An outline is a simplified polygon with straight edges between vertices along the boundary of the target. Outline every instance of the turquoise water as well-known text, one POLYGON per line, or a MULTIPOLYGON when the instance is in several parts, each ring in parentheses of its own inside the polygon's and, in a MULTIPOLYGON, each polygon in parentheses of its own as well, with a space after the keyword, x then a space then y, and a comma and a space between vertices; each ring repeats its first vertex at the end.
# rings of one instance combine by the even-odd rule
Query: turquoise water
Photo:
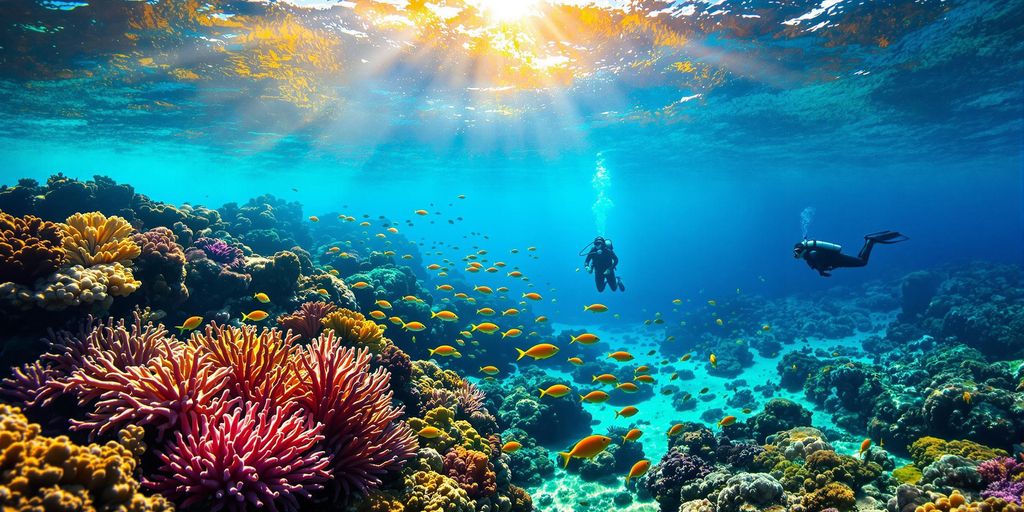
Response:
MULTIPOLYGON (((656 392, 637 401, 645 457, 656 464, 670 450, 664 432, 681 421, 715 424, 707 418, 738 409, 723 403, 735 378, 776 388, 758 395, 751 417, 772 395, 806 406, 839 454, 856 455, 863 438, 883 439, 848 417, 836 400, 814 401, 810 390, 778 387, 791 353, 805 350, 891 375, 958 342, 980 349, 992 364, 1006 362, 1005 392, 1015 401, 1019 336, 1001 353, 943 323, 945 309, 902 332, 906 275, 923 271, 942 276, 944 293, 1015 312, 1021 300, 1014 278, 1001 279, 990 288, 956 287, 957 270, 995 263, 1019 273, 1024 248, 1024 1, 680 0, 493 0, 383 1, 40 2, 13 0, 0 5, 0 185, 13 186, 24 177, 44 183, 55 172, 79 181, 106 175, 155 201, 220 208, 266 194, 299 204, 276 229, 303 238, 317 273, 343 264, 322 255, 333 244, 354 243, 397 252, 386 265, 409 266, 435 311, 460 303, 436 288, 449 283, 470 294, 477 284, 510 289, 479 301, 523 310, 518 319, 496 318, 501 327, 541 332, 476 348, 459 345, 467 360, 434 359, 481 383, 477 366, 492 364, 527 381, 512 349, 585 331, 601 335, 600 352, 628 350, 656 370, 656 392), (807 237, 833 241, 855 255, 865 234, 890 228, 909 235, 909 242, 876 247, 866 268, 839 269, 827 280, 792 257, 793 244, 807 237), (613 240, 626 292, 597 292, 579 251, 598 234, 613 240), (709 374, 708 351, 732 342, 757 346, 777 334, 780 347, 753 355, 735 375, 709 374), (694 377, 669 394, 660 393, 682 354, 692 352, 694 377), (672 404, 681 392, 706 386, 718 397, 681 411, 672 404), (508 263, 495 273, 463 271, 463 259, 481 249, 481 261, 508 263), (339 214, 371 222, 365 231, 335 220, 339 214), (595 316, 581 306, 606 304, 610 312, 595 316), (520 304, 521 294, 533 291, 544 299, 520 304), (896 345, 879 353, 872 336, 896 345), (433 263, 452 269, 444 276, 426 267, 433 263), (529 280, 509 278, 510 269, 520 270, 529 280), (540 314, 553 323, 532 325, 540 314)), ((659 510, 659 502, 616 481, 591 482, 558 468, 540 484, 527 485, 537 510, 659 510), (634 494, 628 505, 612 501, 622 491, 634 494)), ((453 344, 459 331, 430 324, 420 338, 392 326, 385 333, 414 359, 428 359, 427 345, 453 344)), ((194 312, 195 300, 160 312, 171 322, 218 311, 235 324, 247 303, 235 298, 194 312)), ((594 421, 575 430, 576 437, 630 424, 608 404, 586 404, 594 421)), ((588 389, 564 360, 577 350, 560 342, 560 355, 539 365, 553 381, 588 389)), ((989 312, 971 317, 995 330, 1015 333, 1019 319, 989 312)), ((459 328, 485 320, 463 304, 459 328)), ((249 243, 233 226, 220 233, 233 244, 249 243)), ((898 466, 912 461, 903 445, 889 454, 898 466)), ((917 432, 982 440, 982 433, 917 432)), ((84 310, 60 319, 65 327, 91 311, 84 310)), ((26 321, 42 333, 54 319, 26 321)), ((13 213, 44 215, 40 203, 13 213)), ((544 447, 564 451, 568 437, 544 447)), ((1024 434, 1018 409, 1011 421, 1024 434)), ((903 400, 925 399, 904 389, 903 400)), ((352 288, 352 271, 339 276, 352 288)))

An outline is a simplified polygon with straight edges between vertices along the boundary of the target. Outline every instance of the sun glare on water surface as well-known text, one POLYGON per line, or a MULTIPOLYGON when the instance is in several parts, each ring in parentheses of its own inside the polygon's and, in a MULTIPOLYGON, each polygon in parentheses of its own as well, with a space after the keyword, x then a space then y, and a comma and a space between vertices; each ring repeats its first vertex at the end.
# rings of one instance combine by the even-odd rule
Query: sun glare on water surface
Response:
POLYGON ((473 3, 491 19, 496 22, 503 23, 511 23, 520 21, 538 12, 537 7, 541 0, 473 0, 473 3))

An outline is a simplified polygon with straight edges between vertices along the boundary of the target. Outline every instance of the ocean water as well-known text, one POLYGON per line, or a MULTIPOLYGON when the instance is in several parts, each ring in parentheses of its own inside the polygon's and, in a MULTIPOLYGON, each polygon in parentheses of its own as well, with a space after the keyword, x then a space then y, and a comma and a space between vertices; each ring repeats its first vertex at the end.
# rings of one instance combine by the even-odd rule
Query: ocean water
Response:
MULTIPOLYGON (((323 255, 329 246, 346 243, 367 266, 408 266, 435 312, 459 304, 459 330, 427 317, 402 317, 429 324, 421 334, 389 325, 385 334, 414 359, 430 359, 427 348, 470 341, 458 331, 489 319, 437 287, 448 283, 490 305, 523 309, 518 318, 493 317, 503 330, 521 326, 522 337, 457 346, 464 359, 433 358, 490 390, 478 367, 493 364, 535 394, 538 383, 525 369, 535 365, 576 392, 593 388, 565 359, 583 348, 568 342, 568 333, 592 332, 603 338, 584 358, 607 362, 607 351, 626 350, 655 369, 654 392, 634 400, 641 412, 629 421, 613 416, 624 403, 584 405, 593 420, 544 446, 552 460, 582 436, 632 424, 644 428, 643 456, 656 465, 669 450, 668 428, 686 420, 713 426, 723 414, 737 414, 742 424, 772 397, 794 400, 808 409, 839 454, 855 455, 862 440, 885 441, 867 428, 870 411, 815 398, 809 388, 779 386, 794 351, 897 374, 912 360, 964 342, 1017 379, 1022 350, 1019 273, 1024 257, 1024 1, 936 0, 865 2, 846 0, 500 0, 209 1, 8 1, 0 2, 0 183, 12 188, 24 177, 43 183, 53 174, 84 181, 101 174, 161 203, 219 208, 268 194, 302 207, 271 228, 300 239, 318 273, 342 264, 323 255), (940 310, 908 320, 906 275, 929 271, 945 291, 978 308, 994 303, 1009 314, 972 317, 1003 337, 960 333, 940 310), (839 269, 826 279, 792 256, 793 244, 805 238, 834 242, 856 255, 866 233, 898 229, 909 241, 876 247, 865 268, 839 269), (598 235, 612 239, 625 292, 597 291, 579 252, 598 235), (708 355, 733 342, 756 349, 732 374, 710 366, 708 355), (545 362, 515 361, 516 350, 541 342, 557 343, 561 352, 545 362), (963 274, 989 264, 1010 275, 980 289, 963 274), (746 414, 725 403, 727 396, 767 383, 746 414), (667 381, 691 352, 693 380, 667 381), (507 264, 491 272, 470 272, 471 259, 507 264), (688 390, 700 404, 685 410, 672 403, 688 390), (396 251, 388 261, 372 260, 366 248, 396 251), (509 288, 492 296, 473 294, 477 285, 509 288), (594 302, 608 306, 607 314, 583 310, 594 302), (544 296, 536 302, 520 298, 529 291, 544 296), (761 350, 766 337, 782 345, 761 350)), ((615 479, 595 479, 558 468, 538 479, 512 477, 532 495, 535 510, 678 510, 678 506, 615 479)), ((5 347, 50 328, 68 328, 89 313, 123 315, 147 299, 118 300, 106 308, 72 308, 56 316, 13 309, 5 347)), ((171 326, 194 314, 235 324, 250 303, 234 297, 219 304, 178 303, 159 312, 171 326)), ((917 434, 984 442, 981 430, 943 431, 928 423, 917 434)), ((38 357, 43 349, 5 348, 5 367, 38 357)), ((1014 408, 1009 442, 992 445, 1009 450, 1024 434, 1024 416, 1014 408)), ((859 481, 857 509, 884 508, 885 488, 868 504, 859 481)), ((10 214, 45 216, 46 189, 37 201, 10 214)), ((216 235, 240 246, 251 242, 233 225, 216 235)), ((897 466, 913 462, 904 442, 888 454, 897 466)), ((294 291, 270 316, 288 313, 302 301, 294 291)), ((1010 402, 1024 400, 1009 376, 1001 384, 1010 402)), ((82 200, 82 207, 119 215, 119 207, 82 200)), ((900 388, 902 400, 915 403, 928 393, 900 388)), ((786 489, 790 506, 812 491, 786 489)), ((492 409, 500 435, 511 421, 492 409)), ((355 292, 364 314, 374 302, 355 292)), ((387 289, 389 301, 411 293, 387 289)), ((339 275, 352 287, 354 271, 339 275)))

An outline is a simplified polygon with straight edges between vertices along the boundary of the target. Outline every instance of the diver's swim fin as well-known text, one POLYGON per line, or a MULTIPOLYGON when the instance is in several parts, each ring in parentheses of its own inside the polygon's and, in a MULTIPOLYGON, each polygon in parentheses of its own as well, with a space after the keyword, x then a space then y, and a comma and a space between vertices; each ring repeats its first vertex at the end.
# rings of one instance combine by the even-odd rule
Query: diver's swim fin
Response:
POLYGON ((617 284, 619 291, 625 291, 625 287, 621 279, 621 277, 617 277, 617 284))
POLYGON ((909 240, 909 237, 896 231, 888 231, 888 230, 865 235, 864 238, 880 244, 893 244, 909 240))

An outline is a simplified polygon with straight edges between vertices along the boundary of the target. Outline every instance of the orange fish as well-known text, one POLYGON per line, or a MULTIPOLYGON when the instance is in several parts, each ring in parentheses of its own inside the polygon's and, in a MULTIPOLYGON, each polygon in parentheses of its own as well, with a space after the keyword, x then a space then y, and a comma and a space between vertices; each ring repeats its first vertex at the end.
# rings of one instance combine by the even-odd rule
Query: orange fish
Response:
POLYGON ((680 358, 680 362, 685 362, 689 360, 692 356, 692 354, 688 353, 686 354, 680 358))
POLYGON ((559 455, 564 459, 564 463, 563 467, 567 467, 571 458, 591 458, 603 452, 611 442, 611 438, 599 435, 592 435, 580 440, 569 452, 559 452, 559 455))
POLYGON ((609 308, 602 304, 596 303, 584 307, 584 311, 588 311, 596 313, 600 313, 608 311, 609 308))
POLYGON ((681 424, 674 424, 669 430, 667 434, 669 436, 673 436, 677 435, 681 432, 682 432, 684 426, 681 424))
POLYGON ((540 389, 540 397, 542 398, 547 395, 557 398, 563 397, 571 392, 571 388, 562 384, 557 384, 550 386, 546 389, 540 389))
POLYGON ((592 344, 597 342, 600 338, 593 334, 589 333, 585 333, 578 336, 571 336, 571 340, 570 343, 580 343, 586 345, 592 344))
POLYGON ((243 314, 242 321, 253 321, 258 322, 266 319, 269 315, 268 313, 262 310, 255 310, 247 314, 243 314))
POLYGON ((499 326, 493 323, 487 322, 478 324, 472 325, 471 332, 481 331, 487 334, 492 334, 500 330, 499 326))
POLYGON ((632 360, 635 357, 627 351, 618 351, 609 354, 608 357, 612 358, 620 362, 624 362, 632 360))
POLYGON ((737 418, 733 415, 729 415, 722 418, 717 424, 719 428, 723 428, 732 425, 736 422, 737 418))
POLYGON ((581 402, 592 403, 601 403, 607 401, 610 395, 602 391, 596 390, 590 392, 586 395, 580 395, 581 402))
POLYGON ((867 438, 862 441, 858 454, 860 456, 863 458, 863 454, 869 449, 871 445, 871 441, 870 438, 867 438))
POLYGON ((521 443, 514 441, 509 441, 502 446, 501 451, 504 453, 513 453, 518 450, 522 447, 521 443))
POLYGON ((423 216, 428 215, 429 212, 425 210, 421 209, 420 210, 416 210, 414 213, 417 215, 423 216))
POLYGON ((650 367, 646 365, 641 365, 634 370, 634 373, 637 374, 647 373, 650 371, 650 367))
POLYGON ((490 287, 486 286, 475 286, 473 290, 483 294, 491 294, 494 292, 493 291, 490 287))
POLYGON ((522 331, 516 328, 512 328, 501 334, 502 335, 502 339, 507 338, 505 337, 515 338, 521 335, 522 331))
POLYGON ((485 366, 480 368, 481 372, 491 376, 495 375, 499 373, 499 369, 497 367, 493 366, 485 366))
POLYGON ((350 286, 352 287, 350 288, 359 289, 364 289, 369 287, 372 285, 370 285, 364 281, 359 281, 350 286))
POLYGON ((495 314, 495 312, 492 308, 486 307, 484 307, 477 310, 477 314, 483 315, 486 316, 491 316, 495 314))
POLYGON ((612 384, 617 382, 618 380, 615 375, 609 374, 602 374, 598 375, 592 376, 592 382, 596 381, 600 382, 604 384, 612 384))
POLYGON ((634 393, 638 391, 639 387, 635 384, 631 382, 625 382, 617 385, 616 389, 623 391, 627 393, 634 393))
POLYGON ((521 297, 536 301, 542 300, 542 296, 539 294, 535 292, 531 292, 527 293, 523 293, 521 297))
POLYGON ((437 312, 431 311, 431 318, 438 318, 446 322, 450 322, 457 321, 458 317, 455 313, 445 310, 437 312))
POLYGON ((175 327, 179 329, 179 334, 181 334, 187 330, 193 330, 199 326, 203 322, 203 317, 199 316, 193 316, 186 319, 182 325, 175 327))
POLYGON ((642 435, 642 431, 636 428, 632 428, 634 429, 629 430, 623 438, 623 442, 631 441, 635 441, 639 439, 642 435))
POLYGON ((429 355, 432 356, 435 354, 442 356, 454 356, 460 353, 454 347, 449 345, 441 345, 433 349, 428 349, 429 355))
POLYGON ((416 321, 411 321, 413 322, 408 322, 403 324, 403 329, 410 331, 417 332, 425 330, 426 326, 420 322, 416 321))
POLYGON ((709 360, 713 368, 717 368, 718 360, 715 354, 713 353, 709 356, 709 360))
POLYGON ((640 374, 642 375, 638 375, 633 379, 636 381, 649 384, 653 384, 656 380, 650 375, 644 374, 640 374))
POLYGON ((525 351, 517 348, 516 349, 519 353, 517 360, 521 360, 524 356, 528 356, 536 360, 546 359, 552 357, 560 350, 554 345, 546 343, 541 344, 538 344, 525 351))
POLYGON ((577 357, 572 357, 568 358, 568 360, 571 364, 578 366, 580 366, 584 364, 584 362, 581 358, 577 357))
POLYGON ((637 462, 633 465, 626 477, 626 483, 628 484, 629 480, 633 478, 637 478, 642 476, 647 473, 650 468, 651 464, 649 460, 644 459, 637 462))
POLYGON ((638 413, 638 409, 634 406, 626 406, 621 409, 614 414, 616 418, 620 416, 625 417, 623 418, 628 418, 638 413))

